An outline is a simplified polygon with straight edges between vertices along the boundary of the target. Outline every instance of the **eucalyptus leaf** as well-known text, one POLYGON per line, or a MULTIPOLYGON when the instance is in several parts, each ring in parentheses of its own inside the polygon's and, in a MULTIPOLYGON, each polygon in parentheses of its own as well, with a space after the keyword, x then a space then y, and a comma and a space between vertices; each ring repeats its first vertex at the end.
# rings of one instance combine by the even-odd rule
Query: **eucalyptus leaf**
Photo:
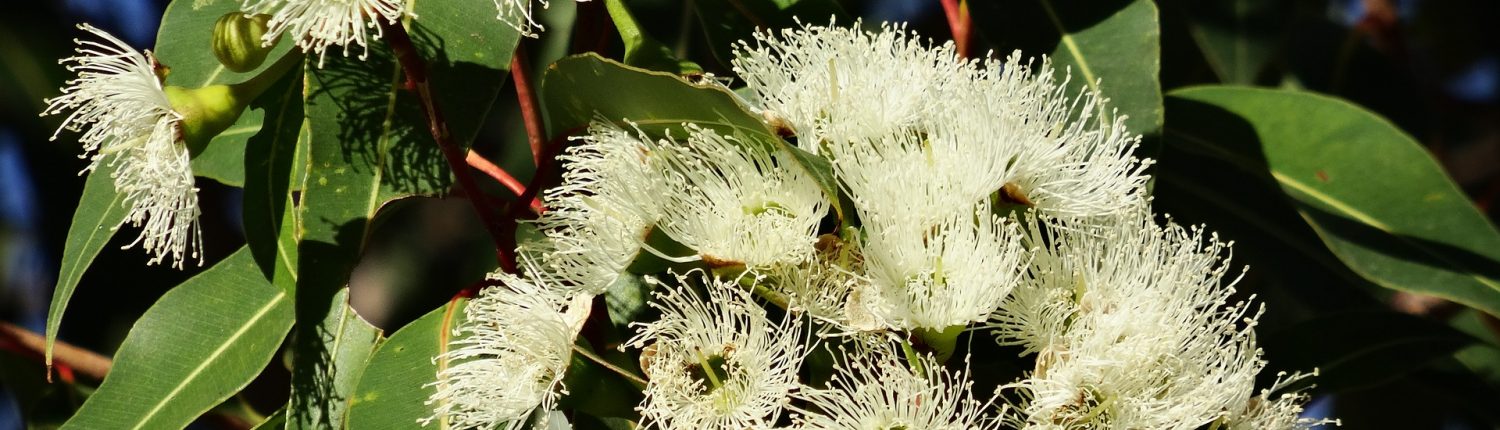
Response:
POLYGON ((339 291, 330 302, 334 307, 319 326, 332 330, 320 333, 316 339, 297 339, 295 343, 316 342, 328 355, 316 361, 311 371, 293 370, 293 388, 286 419, 286 428, 345 428, 348 405, 354 401, 353 392, 381 338, 381 331, 362 319, 348 304, 349 289, 345 288, 339 291))
POLYGON ((1276 53, 1280 35, 1290 18, 1286 12, 1287 1, 1283 0, 1232 0, 1223 2, 1187 2, 1188 25, 1193 39, 1199 47, 1205 59, 1221 82, 1233 84, 1254 84, 1259 76, 1271 61, 1276 53))
POLYGON ((244 387, 267 366, 293 322, 292 297, 290 293, 271 286, 260 273, 248 249, 242 248, 234 254, 168 292, 138 320, 115 355, 114 365, 99 388, 64 427, 85 429, 106 428, 182 428, 244 387))
POLYGON ((191 165, 194 175, 211 179, 228 186, 241 187, 245 186, 245 174, 244 163, 247 141, 261 131, 265 112, 263 108, 250 107, 232 125, 211 140, 201 152, 192 158, 191 165))
POLYGON ((299 178, 293 177, 300 133, 304 121, 301 73, 291 73, 278 85, 269 90, 259 111, 269 116, 266 121, 267 126, 248 140, 248 150, 239 161, 248 181, 244 186, 244 202, 242 212, 246 242, 263 272, 277 287, 294 292, 297 273, 296 207, 292 204, 291 192, 299 178))
POLYGON ((65 310, 84 273, 124 221, 127 214, 123 201, 124 196, 117 193, 111 176, 115 168, 108 163, 101 163, 88 177, 67 234, 57 282, 49 305, 46 329, 45 361, 50 365, 52 361, 53 346, 57 337, 65 310))
POLYGON ((1500 311, 1500 234, 1412 138, 1381 117, 1341 100, 1304 92, 1236 87, 1207 86, 1177 90, 1170 94, 1169 105, 1174 117, 1165 134, 1167 146, 1227 161, 1254 180, 1280 188, 1306 222, 1345 265, 1367 279, 1383 287, 1438 296, 1496 314, 1500 311))
POLYGON ((424 427, 418 421, 434 416, 434 405, 425 404, 436 391, 435 384, 437 372, 448 364, 439 358, 446 352, 455 326, 463 320, 466 300, 460 299, 441 306, 396 331, 372 354, 348 407, 348 424, 350 428, 405 428, 448 429, 448 422, 439 419, 424 427))

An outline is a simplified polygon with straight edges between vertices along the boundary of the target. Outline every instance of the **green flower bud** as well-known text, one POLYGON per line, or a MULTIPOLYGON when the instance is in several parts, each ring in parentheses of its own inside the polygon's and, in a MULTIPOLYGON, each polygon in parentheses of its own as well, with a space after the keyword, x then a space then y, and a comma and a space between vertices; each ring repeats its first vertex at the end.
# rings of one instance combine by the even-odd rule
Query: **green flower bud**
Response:
POLYGON ((249 100, 241 97, 234 87, 223 85, 212 85, 201 88, 191 89, 175 86, 165 86, 164 91, 174 111, 181 115, 182 119, 179 124, 182 137, 190 152, 195 156, 205 148, 210 140, 233 124, 244 110, 249 100))
POLYGON ((219 62, 230 70, 237 72, 245 72, 253 70, 262 64, 272 47, 263 45, 262 38, 267 31, 267 24, 271 17, 267 15, 247 15, 240 12, 231 12, 222 16, 215 24, 212 42, 212 49, 219 62))

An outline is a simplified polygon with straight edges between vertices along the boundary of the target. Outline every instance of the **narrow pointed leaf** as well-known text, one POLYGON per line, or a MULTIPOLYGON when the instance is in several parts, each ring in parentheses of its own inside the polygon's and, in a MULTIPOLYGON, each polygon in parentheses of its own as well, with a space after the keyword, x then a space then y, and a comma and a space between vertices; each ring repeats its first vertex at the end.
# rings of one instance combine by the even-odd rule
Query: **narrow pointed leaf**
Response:
POLYGON ((1261 184, 1279 189, 1323 242, 1347 267, 1380 286, 1442 297, 1500 315, 1500 234, 1444 173, 1432 157, 1409 136, 1384 119, 1348 102, 1311 93, 1240 87, 1205 86, 1173 91, 1168 104, 1174 119, 1165 134, 1167 146, 1224 160, 1261 184))
POLYGON ((182 428, 247 385, 270 361, 293 322, 291 294, 270 285, 261 274, 247 249, 243 249, 168 292, 137 321, 115 356, 115 364, 99 388, 64 427, 86 429, 104 428, 131 429, 182 428))
POLYGON ((52 349, 58 334, 64 312, 80 280, 93 260, 113 236, 116 230, 123 222, 127 214, 126 208, 122 205, 124 196, 117 193, 111 175, 115 168, 107 163, 101 163, 95 171, 90 172, 67 235, 58 279, 49 306, 46 328, 45 361, 50 364, 52 360, 52 349))

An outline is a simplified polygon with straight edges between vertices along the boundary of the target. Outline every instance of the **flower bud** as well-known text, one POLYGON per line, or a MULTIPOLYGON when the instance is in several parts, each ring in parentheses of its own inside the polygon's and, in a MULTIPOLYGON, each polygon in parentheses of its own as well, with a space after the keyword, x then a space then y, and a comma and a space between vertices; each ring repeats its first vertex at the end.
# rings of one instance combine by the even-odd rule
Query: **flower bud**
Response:
POLYGON ((220 17, 214 27, 212 49, 219 62, 231 71, 242 72, 253 70, 262 64, 272 48, 261 41, 267 31, 268 15, 249 15, 239 12, 231 12, 220 17))
POLYGON ((190 152, 195 156, 200 153, 210 140, 234 123, 244 110, 248 101, 238 95, 234 87, 223 85, 212 85, 201 88, 191 89, 175 86, 168 86, 163 89, 173 110, 182 117, 179 124, 182 139, 187 145, 190 152))

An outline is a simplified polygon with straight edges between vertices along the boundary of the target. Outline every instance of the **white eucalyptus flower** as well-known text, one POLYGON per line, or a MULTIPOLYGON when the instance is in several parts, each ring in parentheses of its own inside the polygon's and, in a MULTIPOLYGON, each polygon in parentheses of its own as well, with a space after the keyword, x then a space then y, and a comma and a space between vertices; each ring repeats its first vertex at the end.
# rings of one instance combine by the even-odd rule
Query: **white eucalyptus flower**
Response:
POLYGON ((1045 218, 1046 227, 1032 227, 1029 242, 1045 246, 1035 254, 1028 278, 994 314, 993 323, 1002 343, 1018 344, 1037 354, 1035 369, 1023 380, 1013 385, 1020 397, 1018 422, 1041 428, 1140 428, 1193 429, 1225 417, 1250 395, 1257 373, 1266 365, 1255 345, 1253 328, 1257 317, 1244 302, 1229 303, 1235 279, 1226 281, 1228 245, 1200 231, 1170 224, 1158 228, 1145 206, 1107 222, 1085 223, 1045 218))
POLYGON ((797 386, 797 371, 804 356, 804 342, 808 336, 789 313, 779 322, 773 322, 736 281, 716 279, 699 269, 677 277, 677 286, 659 286, 652 306, 662 311, 659 321, 641 325, 641 330, 627 345, 644 350, 643 359, 649 378, 643 403, 637 407, 642 416, 641 427, 649 429, 712 429, 733 430, 770 428, 797 386), (702 284, 707 291, 706 298, 695 292, 695 284, 702 284))
POLYGON ((1112 215, 1136 206, 1145 199, 1146 168, 1154 161, 1136 159, 1133 154, 1142 136, 1125 128, 1125 116, 1106 109, 1107 100, 1099 92, 1084 89, 1071 96, 1066 88, 1070 75, 1059 82, 1048 58, 1043 58, 1038 68, 1016 50, 1004 61, 984 60, 980 77, 957 110, 942 113, 950 127, 968 135, 962 139, 977 141, 981 145, 1009 145, 1015 147, 1006 194, 1012 201, 1032 206, 1048 215, 1070 217, 1088 217, 1112 215))
POLYGON ((919 356, 915 363, 904 362, 890 345, 883 345, 851 353, 843 350, 844 355, 835 365, 834 374, 825 389, 805 388, 795 396, 806 404, 791 407, 801 414, 795 420, 799 429, 820 430, 924 429, 929 430, 985 430, 998 429, 1001 421, 984 413, 994 401, 980 402, 972 397, 972 383, 964 372, 947 372, 942 363, 929 356, 919 356))
POLYGON ((857 141, 921 127, 933 104, 947 102, 972 70, 964 68, 951 42, 931 48, 902 25, 883 25, 879 32, 869 33, 859 29, 857 21, 853 27, 805 26, 774 32, 757 32, 754 42, 737 43, 733 68, 756 96, 751 100, 796 132, 800 147, 819 154, 822 141, 840 142, 857 141))
MULTIPOLYGON (((493 0, 498 12, 496 18, 519 32, 522 36, 536 38, 539 32, 544 30, 543 26, 535 20, 535 16, 532 9, 531 0, 493 0)), ((549 2, 545 0, 538 0, 544 9, 549 7, 549 2)))
POLYGON ((51 139, 55 140, 62 130, 81 132, 79 140, 84 152, 80 157, 91 159, 86 171, 93 171, 103 164, 113 167, 112 177, 116 191, 123 196, 123 204, 128 210, 126 222, 143 230, 127 248, 138 244, 152 256, 147 264, 156 264, 169 257, 173 267, 181 268, 184 260, 191 258, 201 260, 201 232, 198 219, 200 212, 189 151, 183 142, 179 123, 184 116, 174 111, 155 71, 155 61, 150 52, 140 52, 98 28, 85 24, 78 27, 103 40, 76 39, 78 55, 62 60, 69 70, 78 73, 78 77, 67 82, 62 95, 50 99, 42 116, 71 111, 51 139))
POLYGON ((1224 419, 1227 428, 1233 430, 1302 430, 1332 424, 1336 426, 1342 425, 1339 420, 1305 418, 1301 416, 1309 396, 1298 390, 1287 390, 1289 386, 1305 378, 1318 376, 1316 369, 1312 374, 1279 372, 1272 387, 1261 390, 1256 394, 1245 399, 1243 406, 1231 410, 1231 414, 1224 419))
POLYGON ((565 393, 562 381, 570 362, 573 343, 586 318, 592 296, 584 295, 566 297, 528 263, 528 278, 498 272, 490 277, 503 283, 483 290, 466 306, 464 321, 455 328, 449 351, 434 359, 449 363, 437 374, 436 391, 426 403, 434 408, 434 416, 421 420, 423 425, 442 418, 455 428, 497 428, 513 430, 527 426, 527 418, 537 409, 551 410, 559 396, 565 393))
POLYGON ((659 154, 667 190, 664 196, 662 230, 679 242, 695 250, 704 261, 713 266, 741 264, 751 268, 802 261, 812 256, 818 226, 830 206, 826 196, 812 176, 783 149, 771 147, 767 143, 723 135, 709 129, 688 125, 689 137, 682 143, 669 138, 654 142, 653 151, 659 154))
POLYGON ((993 215, 989 203, 980 203, 934 222, 915 216, 868 217, 864 219, 866 232, 860 248, 865 260, 865 274, 874 284, 868 299, 873 300, 873 312, 887 324, 895 328, 941 330, 986 320, 1012 289, 1022 265, 1022 249, 1015 226, 1009 219, 993 215))
POLYGON ((1045 59, 1038 68, 1015 52, 1005 60, 959 60, 950 44, 932 47, 901 27, 886 25, 874 34, 851 28, 805 26, 775 34, 759 33, 755 44, 741 43, 733 66, 756 95, 754 101, 774 125, 785 125, 795 133, 801 148, 829 156, 839 177, 864 216, 866 212, 913 212, 936 217, 953 208, 964 208, 999 191, 1008 202, 1035 207, 1048 214, 1064 216, 1097 216, 1113 214, 1142 200, 1147 162, 1131 156, 1141 137, 1124 129, 1124 117, 1105 112, 1104 101, 1095 91, 1081 91, 1075 97, 1045 59))
POLYGON ((758 269, 754 272, 762 278, 759 283, 774 292, 786 297, 789 308, 795 311, 804 312, 846 334, 862 331, 870 331, 885 328, 877 316, 872 313, 859 292, 871 290, 871 281, 864 276, 864 262, 856 244, 849 244, 834 235, 824 235, 819 238, 816 255, 809 260, 793 264, 779 264, 763 269, 758 269))
POLYGON ((548 210, 534 223, 548 237, 538 251, 547 270, 564 281, 563 287, 599 295, 621 276, 640 252, 651 228, 661 217, 660 201, 665 193, 662 176, 651 165, 652 152, 636 133, 605 121, 595 121, 579 144, 570 148, 558 160, 565 168, 561 185, 547 191, 544 197, 548 210))
POLYGON ((376 40, 384 34, 377 20, 383 19, 390 24, 395 24, 406 14, 404 0, 244 0, 241 9, 245 14, 266 14, 271 16, 267 31, 262 37, 262 45, 269 46, 284 34, 294 39, 296 45, 305 52, 318 55, 320 68, 328 46, 342 46, 344 55, 348 55, 351 43, 359 45, 363 51, 359 58, 364 60, 368 53, 368 29, 374 28, 376 40))

